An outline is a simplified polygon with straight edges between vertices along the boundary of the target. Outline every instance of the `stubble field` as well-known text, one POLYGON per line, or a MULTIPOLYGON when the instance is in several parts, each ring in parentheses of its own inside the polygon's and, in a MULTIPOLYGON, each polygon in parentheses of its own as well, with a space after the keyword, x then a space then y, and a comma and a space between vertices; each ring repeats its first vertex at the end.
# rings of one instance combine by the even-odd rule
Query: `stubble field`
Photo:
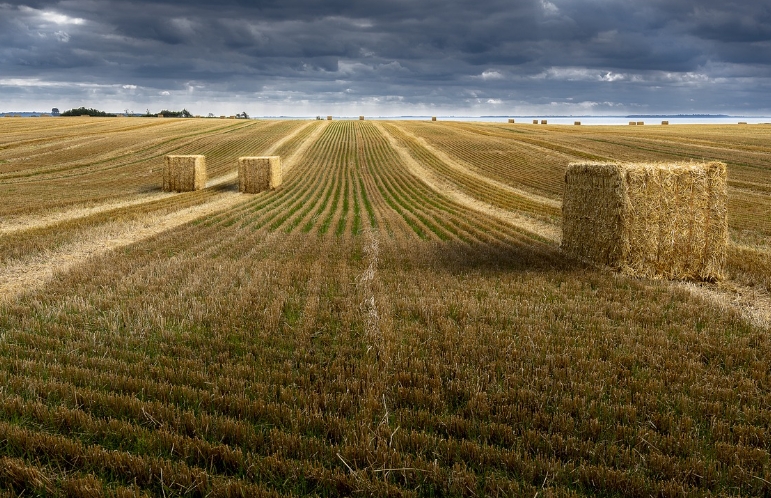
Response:
POLYGON ((771 125, 603 127, 398 121, 258 121, 194 119, 0 119, 0 495, 169 496, 391 495, 396 496, 638 496, 771 496, 771 125), (699 285, 628 278, 566 258, 559 250, 563 175, 569 161, 586 160, 720 160, 728 163, 730 244, 727 282, 699 285), (272 193, 240 195, 234 173, 238 156, 280 154, 285 165, 284 184, 272 193), (171 194, 159 190, 165 154, 206 154, 210 186, 198 192, 171 194))

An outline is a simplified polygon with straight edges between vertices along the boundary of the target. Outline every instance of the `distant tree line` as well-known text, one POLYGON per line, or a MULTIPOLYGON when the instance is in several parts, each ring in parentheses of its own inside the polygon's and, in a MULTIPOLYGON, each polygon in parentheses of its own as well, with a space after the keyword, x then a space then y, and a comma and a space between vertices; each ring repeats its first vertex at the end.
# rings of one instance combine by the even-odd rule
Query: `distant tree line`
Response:
POLYGON ((166 118, 190 118, 194 116, 186 109, 179 111, 175 111, 163 110, 156 114, 150 114, 149 108, 144 116, 145 117, 154 117, 158 116, 166 118))
POLYGON ((174 111, 162 110, 159 114, 163 116, 164 117, 175 117, 188 118, 193 117, 191 113, 185 109, 184 109, 180 111, 174 111))
POLYGON ((95 109, 91 108, 79 107, 81 108, 71 109, 66 111, 60 114, 62 116, 81 116, 104 117, 117 117, 116 114, 109 113, 95 109))
MULTIPOLYGON (((109 113, 91 108, 79 107, 81 108, 71 109, 60 114, 62 116, 82 116, 105 117, 117 117, 117 114, 109 113)), ((187 109, 183 109, 180 111, 172 111, 164 109, 158 113, 151 113, 149 109, 147 109, 146 113, 140 116, 145 117, 183 118, 190 118, 195 117, 187 109)), ((236 115, 236 118, 249 119, 249 115, 245 112, 236 115)), ((126 116, 135 116, 135 114, 127 109, 124 114, 126 116)), ((210 117, 215 116, 210 113, 210 117)))

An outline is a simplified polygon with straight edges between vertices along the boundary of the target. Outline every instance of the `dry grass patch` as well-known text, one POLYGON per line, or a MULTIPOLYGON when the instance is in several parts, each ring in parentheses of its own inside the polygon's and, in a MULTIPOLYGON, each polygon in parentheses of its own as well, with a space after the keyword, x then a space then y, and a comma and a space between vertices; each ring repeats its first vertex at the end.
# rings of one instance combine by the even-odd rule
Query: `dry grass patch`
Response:
POLYGON ((618 269, 630 275, 659 278, 714 281, 723 279, 728 237, 726 170, 724 162, 660 164, 575 163, 568 166, 563 204, 563 230, 562 247, 567 253, 618 269))

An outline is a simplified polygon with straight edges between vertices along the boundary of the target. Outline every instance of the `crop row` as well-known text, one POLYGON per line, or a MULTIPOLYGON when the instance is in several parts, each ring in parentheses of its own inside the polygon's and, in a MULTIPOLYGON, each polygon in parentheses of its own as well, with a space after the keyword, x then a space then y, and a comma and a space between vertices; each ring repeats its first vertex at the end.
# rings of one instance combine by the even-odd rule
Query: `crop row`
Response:
POLYGON ((250 123, 225 126, 221 124, 216 129, 196 128, 179 130, 164 137, 158 137, 152 128, 137 136, 135 130, 126 131, 125 136, 111 138, 108 142, 99 144, 100 154, 96 157, 76 150, 70 159, 56 155, 45 161, 50 167, 27 170, 23 177, 0 176, 0 187, 4 195, 3 211, 5 215, 26 213, 84 203, 91 203, 158 192, 160 188, 160 178, 164 155, 172 153, 211 153, 209 176, 213 177, 234 170, 237 156, 254 154, 286 135, 290 130, 305 124, 301 122, 250 123))
POLYGON ((435 126, 417 122, 405 122, 398 125, 415 134, 485 175, 498 181, 539 194, 557 198, 561 196, 564 171, 567 163, 564 154, 535 144, 529 144, 523 140, 515 141, 520 135, 513 136, 507 140, 471 132, 460 125, 445 125, 435 126))
MULTIPOLYGON (((149 215, 164 215, 204 203, 217 198, 220 193, 233 188, 232 182, 222 186, 184 194, 160 196, 147 196, 143 203, 141 197, 125 207, 116 207, 98 213, 63 221, 45 226, 5 234, 0 240, 0 261, 7 263, 11 261, 34 257, 44 252, 75 244, 80 240, 87 240, 94 231, 108 231, 123 224, 141 222, 149 215)), ((288 131, 294 129, 294 125, 288 130, 285 126, 279 134, 264 130, 259 140, 253 139, 230 154, 258 154, 288 131)), ((281 152, 290 153, 306 138, 312 126, 281 146, 281 152)), ((83 190, 75 189, 73 193, 83 195, 83 190)), ((231 157, 230 169, 234 167, 235 159, 231 157)), ((156 185, 153 189, 153 193, 158 194, 156 185)), ((43 206, 35 206, 39 210, 45 206, 42 201, 43 206)), ((222 172, 226 171, 223 165, 222 172)))
MULTIPOLYGON (((771 273, 765 265, 756 263, 771 254, 771 245, 768 241, 771 234, 771 193, 768 181, 769 167, 766 160, 770 148, 761 140, 768 135, 768 129, 749 133, 725 127, 704 131, 699 127, 689 127, 682 132, 678 128, 649 127, 646 132, 618 127, 607 130, 594 127, 562 130, 543 127, 457 123, 429 124, 416 122, 399 125, 479 171, 518 187, 542 189, 546 193, 561 194, 563 171, 568 162, 583 160, 670 161, 715 159, 727 161, 729 166, 728 220, 733 239, 739 243, 757 245, 760 237, 759 257, 736 246, 729 247, 729 273, 747 284, 767 288, 771 273), (540 149, 541 157, 528 157, 533 147, 540 149), (547 173, 540 173, 542 167, 547 173)), ((431 156, 413 141, 411 147, 416 157, 478 199, 510 209, 524 209, 520 206, 503 204, 496 198, 504 193, 492 189, 482 190, 478 181, 459 181, 457 172, 432 160, 431 156)))

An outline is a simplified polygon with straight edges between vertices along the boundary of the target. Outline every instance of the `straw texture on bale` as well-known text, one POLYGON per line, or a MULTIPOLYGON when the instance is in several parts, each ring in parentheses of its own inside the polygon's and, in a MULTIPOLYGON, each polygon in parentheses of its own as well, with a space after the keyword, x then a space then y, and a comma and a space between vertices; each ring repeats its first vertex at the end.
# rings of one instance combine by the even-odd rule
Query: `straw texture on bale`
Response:
POLYGON ((661 122, 663 123, 660 124, 665 125, 669 125, 669 121, 665 121, 667 120, 661 122))
POLYGON ((645 122, 639 121, 635 124, 638 126, 641 126, 645 124, 643 123, 645 122))
POLYGON ((533 120, 533 124, 538 124, 539 122, 537 119, 535 120, 533 120))
POLYGON ((637 122, 631 121, 630 120, 629 125, 633 126, 637 124, 637 122))
POLYGON ((728 239, 726 165, 720 162, 704 163, 642 164, 598 163, 577 163, 569 165, 565 178, 562 249, 569 254, 612 267, 626 274, 650 278, 714 281, 723 279, 728 239))
POLYGON ((437 120, 436 116, 432 116, 431 120, 433 121, 437 121, 437 120))
POLYGON ((330 122, 333 118, 333 116, 329 115, 327 117, 328 122, 329 120, 330 122))
POLYGON ((541 120, 541 124, 544 125, 548 124, 547 123, 547 120, 541 120))
POLYGON ((167 155, 165 158, 165 164, 163 174, 163 190, 168 191, 185 192, 199 190, 204 188, 207 180, 207 176, 205 156, 201 155, 167 155))
POLYGON ((359 116, 359 120, 363 120, 362 121, 366 118, 363 116, 359 116))
POLYGON ((580 121, 576 121, 575 120, 574 125, 578 126, 582 124, 581 123, 580 121))
POLYGON ((281 185, 282 181, 282 169, 280 156, 264 156, 262 157, 240 157, 238 160, 239 191, 243 193, 257 193, 274 189, 281 185))
POLYGON ((508 123, 515 123, 515 119, 509 118, 508 121, 508 123))

